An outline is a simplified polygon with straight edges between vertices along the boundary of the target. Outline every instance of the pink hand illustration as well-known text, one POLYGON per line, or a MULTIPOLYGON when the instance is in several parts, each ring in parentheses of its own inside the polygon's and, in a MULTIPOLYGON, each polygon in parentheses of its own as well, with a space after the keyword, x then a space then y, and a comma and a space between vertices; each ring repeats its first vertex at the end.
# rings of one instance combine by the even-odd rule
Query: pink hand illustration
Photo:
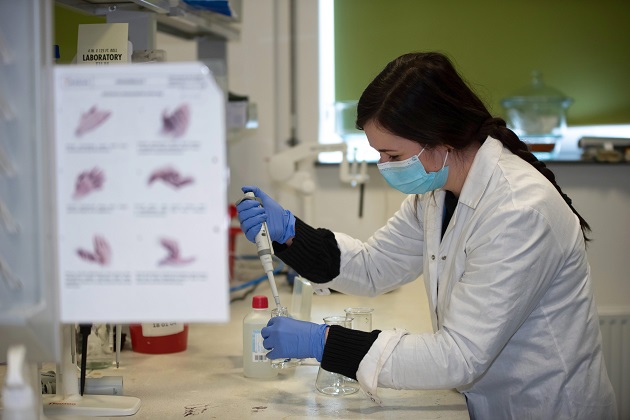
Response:
POLYGON ((79 124, 75 132, 75 136, 79 137, 88 132, 93 130, 101 125, 110 117, 111 113, 110 111, 102 110, 98 110, 96 106, 92 106, 87 112, 82 114, 80 118, 79 124))
POLYGON ((175 137, 181 137, 186 131, 188 127, 190 119, 190 110, 188 104, 184 104, 169 114, 165 109, 162 115, 162 132, 175 137))
POLYGON ((102 170, 96 167, 88 171, 84 171, 79 174, 76 181, 75 186, 74 198, 77 199, 83 197, 88 194, 95 190, 101 189, 103 185, 105 180, 105 176, 102 170))
POLYGON ((195 261, 195 257, 183 258, 181 257, 178 243, 171 239, 166 238, 162 238, 160 241, 161 245, 166 248, 168 254, 166 257, 159 261, 158 265, 185 265, 195 261))
POLYGON ((185 177, 181 176, 179 172, 173 168, 168 166, 156 170, 152 172, 149 178, 148 183, 150 185, 157 180, 161 180, 177 189, 186 185, 190 184, 194 182, 194 178, 190 177, 185 177))
POLYGON ((111 259, 111 249, 109 245, 105 239, 98 235, 94 235, 94 252, 87 250, 81 248, 77 249, 77 253, 80 258, 86 261, 93 262, 100 265, 108 265, 111 259))

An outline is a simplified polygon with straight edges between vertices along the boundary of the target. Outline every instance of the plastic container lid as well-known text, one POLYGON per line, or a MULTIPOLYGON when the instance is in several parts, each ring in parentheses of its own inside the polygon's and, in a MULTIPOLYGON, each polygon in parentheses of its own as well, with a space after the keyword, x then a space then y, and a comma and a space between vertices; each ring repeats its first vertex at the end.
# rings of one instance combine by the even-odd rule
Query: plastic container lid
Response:
POLYGON ((266 296, 258 295, 257 295, 253 297, 252 302, 252 308, 257 309, 264 309, 268 308, 268 300, 266 296))

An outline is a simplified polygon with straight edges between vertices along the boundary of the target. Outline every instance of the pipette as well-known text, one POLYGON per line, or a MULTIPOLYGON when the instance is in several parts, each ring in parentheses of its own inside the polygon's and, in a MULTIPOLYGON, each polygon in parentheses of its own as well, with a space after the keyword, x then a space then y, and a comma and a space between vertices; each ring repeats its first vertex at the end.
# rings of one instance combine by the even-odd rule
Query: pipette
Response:
POLYGON ((80 395, 83 396, 85 388, 86 375, 87 371, 87 365, 86 367, 87 360, 88 338, 91 332, 92 324, 80 324, 80 332, 82 339, 81 360, 80 383, 80 395))
POLYGON ((119 368, 120 355, 122 339, 122 324, 116 324, 115 329, 116 330, 115 341, 116 346, 115 351, 116 367, 119 368))
MULTIPOLYGON (((269 236, 267 223, 263 221, 261 229, 254 239, 257 247, 257 253, 268 279, 276 306, 279 308, 281 307, 279 295, 277 289, 273 272, 273 259, 272 261, 273 249, 272 242, 269 236)), ((247 192, 242 200, 256 200, 262 205, 259 198, 257 198, 253 192, 247 192)))

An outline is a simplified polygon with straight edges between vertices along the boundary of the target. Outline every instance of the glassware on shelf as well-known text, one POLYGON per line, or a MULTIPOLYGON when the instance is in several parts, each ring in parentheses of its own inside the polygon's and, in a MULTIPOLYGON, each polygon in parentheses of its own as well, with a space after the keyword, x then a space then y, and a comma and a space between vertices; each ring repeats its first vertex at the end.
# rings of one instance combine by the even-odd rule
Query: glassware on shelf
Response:
MULTIPOLYGON (((292 368, 298 366, 302 363, 302 359, 289 358, 285 359, 275 359, 271 360, 272 367, 279 369, 283 369, 292 368)), ((292 318, 288 311, 287 307, 282 306, 275 308, 271 311, 271 317, 282 316, 292 318)))
POLYGON ((502 99, 501 104, 506 111, 508 125, 527 145, 530 151, 540 159, 550 159, 557 155, 562 138, 566 131, 566 113, 573 100, 560 91, 545 84, 540 71, 534 70, 531 76, 531 81, 529 85, 515 92, 509 97, 502 99))
MULTIPOLYGON (((323 394, 334 396, 341 396, 353 394, 359 391, 359 385, 357 381, 347 377, 338 373, 329 372, 320 366, 316 380, 316 389, 323 394)), ((330 316, 324 318, 324 322, 328 325, 338 325, 349 328, 353 320, 351 317, 345 316, 330 316)))

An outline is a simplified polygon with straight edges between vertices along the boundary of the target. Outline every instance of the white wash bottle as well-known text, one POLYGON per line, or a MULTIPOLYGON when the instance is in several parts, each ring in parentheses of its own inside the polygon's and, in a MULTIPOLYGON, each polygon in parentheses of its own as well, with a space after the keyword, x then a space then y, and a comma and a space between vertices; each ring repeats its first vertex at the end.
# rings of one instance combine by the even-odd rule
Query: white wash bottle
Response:
POLYGON ((266 356, 267 351, 263 346, 263 339, 261 335, 261 329, 266 326, 270 318, 270 313, 268 307, 268 300, 266 296, 257 295, 252 298, 252 311, 245 316, 243 320, 243 373, 245 377, 253 378, 266 379, 275 378, 278 374, 278 369, 272 367, 270 361, 266 356))

